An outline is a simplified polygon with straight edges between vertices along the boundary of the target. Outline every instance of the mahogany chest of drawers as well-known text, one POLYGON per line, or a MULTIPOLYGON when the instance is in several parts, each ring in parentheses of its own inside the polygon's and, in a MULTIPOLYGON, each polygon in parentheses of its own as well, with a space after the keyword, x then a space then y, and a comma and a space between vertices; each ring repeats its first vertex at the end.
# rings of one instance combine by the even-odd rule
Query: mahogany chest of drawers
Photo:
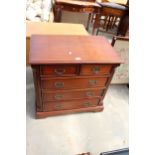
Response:
POLYGON ((30 48, 30 56, 29 60, 33 71, 36 99, 36 118, 41 118, 53 115, 64 114, 78 112, 99 111, 103 111, 103 102, 102 102, 107 90, 114 73, 115 68, 120 65, 121 61, 119 57, 108 41, 104 37, 98 36, 72 36, 50 35, 35 35, 31 37, 30 48))

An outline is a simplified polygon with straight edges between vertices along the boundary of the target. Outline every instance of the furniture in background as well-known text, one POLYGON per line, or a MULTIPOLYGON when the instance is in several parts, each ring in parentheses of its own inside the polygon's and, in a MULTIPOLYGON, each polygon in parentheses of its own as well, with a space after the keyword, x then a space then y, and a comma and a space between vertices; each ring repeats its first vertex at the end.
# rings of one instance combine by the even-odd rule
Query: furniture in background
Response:
POLYGON ((41 35, 35 35, 31 37, 30 59, 30 63, 33 70, 35 90, 36 96, 36 117, 41 118, 54 115, 73 113, 78 112, 99 111, 103 111, 103 100, 105 95, 114 73, 115 68, 122 62, 120 58, 109 42, 104 37, 98 36, 70 36, 60 35, 56 36, 50 35, 45 36, 41 35))
POLYGON ((112 45, 115 49, 118 54, 119 54, 121 58, 124 62, 125 63, 123 63, 117 68, 116 69, 116 70, 114 74, 113 78, 111 82, 113 84, 129 84, 129 38, 127 37, 123 37, 115 36, 112 41, 112 45))
POLYGON ((87 32, 82 24, 73 24, 57 23, 51 23, 35 22, 26 22, 26 64, 29 65, 29 55, 30 45, 30 41, 31 35, 35 34, 50 35, 59 35, 57 34, 62 35, 88 35, 88 32, 87 32))
POLYGON ((119 29, 118 27, 117 35, 122 36, 128 36, 129 34, 128 35, 129 29, 129 7, 127 2, 126 8, 127 6, 128 8, 125 15, 123 16, 121 21, 120 24, 119 29))
POLYGON ((91 2, 95 0, 92 0, 84 1, 68 0, 55 0, 54 7, 53 5, 54 13, 54 20, 55 22, 59 22, 61 21, 62 11, 63 9, 63 11, 67 11, 76 12, 85 13, 89 14, 86 28, 88 31, 89 27, 90 19, 92 13, 94 14, 99 13, 100 7, 100 5, 94 2, 91 2))
MULTIPOLYGON (((100 13, 98 14, 96 14, 95 20, 93 26, 93 32, 91 33, 96 34, 94 33, 98 34, 99 31, 102 31, 108 32, 110 30, 114 29, 116 26, 118 30, 118 28, 120 24, 122 18, 125 16, 128 9, 127 7, 119 4, 106 2, 102 2, 104 3, 97 3, 100 4, 101 8, 100 9, 100 13), (102 27, 102 30, 101 29, 102 27)), ((116 33, 117 35, 117 31, 116 29, 116 33)))

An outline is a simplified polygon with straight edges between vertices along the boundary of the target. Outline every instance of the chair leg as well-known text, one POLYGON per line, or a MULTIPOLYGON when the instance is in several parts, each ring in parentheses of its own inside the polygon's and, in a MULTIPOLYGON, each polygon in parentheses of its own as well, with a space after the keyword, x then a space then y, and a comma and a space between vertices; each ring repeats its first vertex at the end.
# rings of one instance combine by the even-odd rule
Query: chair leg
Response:
POLYGON ((108 31, 110 22, 110 16, 108 16, 107 24, 106 29, 106 31, 108 31))
POLYGON ((103 27, 103 29, 106 29, 107 19, 108 21, 108 16, 105 16, 103 27))
POLYGON ((112 23, 112 27, 113 29, 115 25, 118 18, 119 17, 114 17, 113 24, 112 23))

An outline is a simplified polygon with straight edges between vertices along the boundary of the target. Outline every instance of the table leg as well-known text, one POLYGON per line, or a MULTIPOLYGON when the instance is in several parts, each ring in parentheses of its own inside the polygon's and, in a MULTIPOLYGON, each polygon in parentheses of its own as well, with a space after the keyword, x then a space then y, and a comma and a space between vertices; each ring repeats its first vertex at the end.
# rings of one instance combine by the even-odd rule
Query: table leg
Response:
POLYGON ((96 30, 96 28, 98 28, 100 24, 100 14, 96 14, 96 16, 93 26, 92 34, 94 35, 96 30))
POLYGON ((89 13, 88 18, 86 29, 88 32, 89 28, 90 22, 92 15, 92 13, 89 13))
POLYGON ((61 20, 62 12, 61 7, 56 7, 55 5, 54 9, 54 13, 55 11, 54 16, 54 22, 61 22, 61 20))

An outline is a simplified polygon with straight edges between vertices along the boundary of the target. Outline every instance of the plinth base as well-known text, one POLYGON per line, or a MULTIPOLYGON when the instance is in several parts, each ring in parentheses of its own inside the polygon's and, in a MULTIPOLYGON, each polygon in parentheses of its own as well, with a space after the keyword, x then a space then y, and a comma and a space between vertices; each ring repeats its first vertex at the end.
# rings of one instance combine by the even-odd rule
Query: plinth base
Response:
POLYGON ((73 113, 86 112, 98 112, 103 110, 105 108, 101 105, 93 107, 81 108, 77 109, 65 110, 54 111, 46 112, 36 112, 36 118, 44 118, 50 116, 58 115, 69 114, 73 113))

